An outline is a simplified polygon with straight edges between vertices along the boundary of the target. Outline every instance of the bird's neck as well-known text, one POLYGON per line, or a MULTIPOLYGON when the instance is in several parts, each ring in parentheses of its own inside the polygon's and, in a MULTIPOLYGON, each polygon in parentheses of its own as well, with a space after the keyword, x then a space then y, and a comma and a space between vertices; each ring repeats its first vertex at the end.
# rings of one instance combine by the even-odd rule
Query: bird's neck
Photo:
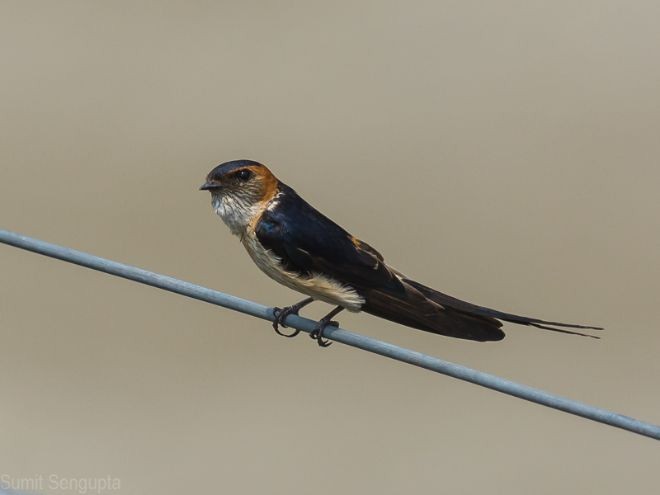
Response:
POLYGON ((232 234, 242 237, 250 224, 260 213, 262 209, 259 204, 249 203, 233 197, 219 196, 213 198, 212 204, 216 213, 229 228, 232 234))

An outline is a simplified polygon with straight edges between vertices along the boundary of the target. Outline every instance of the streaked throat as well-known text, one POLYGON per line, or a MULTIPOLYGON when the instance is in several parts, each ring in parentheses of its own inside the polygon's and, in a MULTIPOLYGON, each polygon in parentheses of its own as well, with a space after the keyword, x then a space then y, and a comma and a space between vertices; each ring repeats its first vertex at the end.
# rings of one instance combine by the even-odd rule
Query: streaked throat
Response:
POLYGON ((214 195, 212 201, 212 206, 216 213, 229 228, 233 235, 242 236, 254 217, 260 214, 261 209, 259 204, 251 203, 235 196, 222 195, 214 195))

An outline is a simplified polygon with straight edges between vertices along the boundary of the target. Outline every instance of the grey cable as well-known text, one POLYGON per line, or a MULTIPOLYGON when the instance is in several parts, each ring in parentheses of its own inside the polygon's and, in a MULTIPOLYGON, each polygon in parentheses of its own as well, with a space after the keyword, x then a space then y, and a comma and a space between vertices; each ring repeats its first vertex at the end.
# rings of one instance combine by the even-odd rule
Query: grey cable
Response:
MULTIPOLYGON (((351 346, 485 387, 516 397, 655 439, 660 439, 660 426, 582 403, 463 366, 352 332, 338 327, 328 327, 324 332, 324 337, 351 346)), ((93 269, 217 305, 269 321, 274 321, 273 308, 171 277, 109 260, 89 254, 4 230, 0 230, 0 242, 37 253, 93 269)), ((316 321, 290 314, 285 321, 287 326, 310 333, 314 328, 316 321)))

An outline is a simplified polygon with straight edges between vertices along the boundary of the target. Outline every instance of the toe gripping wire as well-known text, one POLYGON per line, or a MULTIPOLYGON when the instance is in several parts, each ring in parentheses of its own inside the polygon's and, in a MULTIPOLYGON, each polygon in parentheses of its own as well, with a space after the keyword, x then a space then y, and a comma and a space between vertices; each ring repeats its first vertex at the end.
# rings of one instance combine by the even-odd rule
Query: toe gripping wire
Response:
MULTIPOLYGON (((277 334, 288 338, 296 337, 301 331, 295 328, 291 333, 282 332, 280 328, 288 328, 284 320, 290 315, 299 315, 300 310, 314 301, 313 297, 309 297, 295 304, 281 308, 277 307, 273 309, 275 318, 272 325, 277 334)), ((316 340, 320 347, 327 347, 331 345, 331 342, 323 338, 323 332, 327 326, 333 326, 338 327, 338 322, 331 320, 334 316, 343 311, 344 307, 338 306, 335 309, 319 320, 316 326, 310 333, 310 337, 316 340)))

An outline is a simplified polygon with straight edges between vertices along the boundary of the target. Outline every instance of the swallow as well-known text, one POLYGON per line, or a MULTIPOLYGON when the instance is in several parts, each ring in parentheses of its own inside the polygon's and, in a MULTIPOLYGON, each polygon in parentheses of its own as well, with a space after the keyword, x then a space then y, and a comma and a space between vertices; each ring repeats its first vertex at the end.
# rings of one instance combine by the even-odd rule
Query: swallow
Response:
POLYGON ((365 312, 406 326, 440 335, 481 342, 502 340, 505 335, 501 328, 503 321, 559 332, 597 338, 571 329, 602 330, 600 327, 554 322, 506 313, 460 300, 415 281, 387 264, 381 254, 367 243, 354 236, 310 205, 291 188, 276 178, 266 166, 252 160, 236 160, 220 164, 209 173, 200 190, 210 191, 213 209, 243 245, 254 262, 266 275, 285 286, 309 296, 298 303, 282 308, 275 308, 273 327, 278 334, 288 337, 296 336, 300 332, 285 333, 280 330, 288 314, 296 314, 313 301, 323 301, 337 307, 320 320, 311 335, 323 348, 330 344, 323 336, 324 329, 338 324, 331 319, 344 309, 353 312, 365 312))

